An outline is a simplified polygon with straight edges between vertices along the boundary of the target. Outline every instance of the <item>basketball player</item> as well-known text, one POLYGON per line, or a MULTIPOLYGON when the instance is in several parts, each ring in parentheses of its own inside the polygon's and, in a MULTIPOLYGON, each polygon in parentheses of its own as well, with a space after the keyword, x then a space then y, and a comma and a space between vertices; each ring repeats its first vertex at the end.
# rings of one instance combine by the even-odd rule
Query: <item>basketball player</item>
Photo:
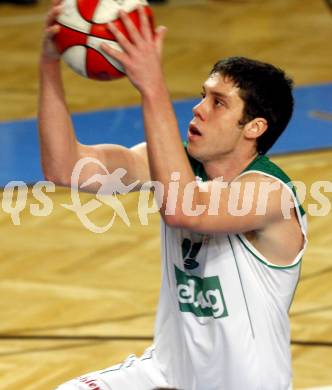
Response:
MULTIPOLYGON (((77 142, 66 105, 60 72, 59 57, 50 40, 57 28, 52 24, 58 9, 56 5, 49 15, 40 64, 40 92, 39 121, 43 167, 46 178, 62 185, 70 185, 72 169, 78 160, 87 156, 98 158, 111 172, 120 167, 127 169, 126 186, 138 179, 141 184, 151 180, 163 183, 165 196, 161 201, 163 278, 157 316, 154 345, 139 358, 131 355, 121 364, 71 380, 60 386, 58 390, 131 390, 147 390, 173 387, 186 390, 283 390, 291 389, 291 362, 288 311, 299 279, 300 263, 306 243, 305 215, 286 174, 264 155, 284 130, 292 114, 293 102, 291 82, 282 71, 271 65, 240 57, 230 58, 217 62, 203 85, 201 101, 193 108, 193 118, 189 125, 187 145, 183 146, 169 95, 165 83, 160 60, 165 28, 159 28, 153 36, 141 8, 142 33, 138 32, 125 13, 121 17, 129 33, 129 41, 113 25, 109 27, 125 51, 117 52, 107 45, 102 46, 103 50, 123 63, 129 79, 140 92, 144 117, 146 142, 129 149, 118 145, 85 146, 77 142), (244 214, 235 204, 243 205, 250 199, 249 206, 244 214)), ((100 171, 95 165, 83 173, 82 182, 100 171)))

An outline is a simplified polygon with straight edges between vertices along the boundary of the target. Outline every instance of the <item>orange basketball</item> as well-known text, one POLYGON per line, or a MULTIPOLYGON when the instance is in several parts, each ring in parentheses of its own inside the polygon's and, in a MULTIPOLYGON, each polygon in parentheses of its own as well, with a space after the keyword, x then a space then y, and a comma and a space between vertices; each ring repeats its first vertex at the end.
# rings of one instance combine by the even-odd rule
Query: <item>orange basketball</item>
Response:
POLYGON ((64 61, 77 73, 85 77, 98 80, 110 80, 119 78, 125 75, 124 69, 120 62, 111 57, 101 50, 100 46, 102 42, 106 42, 117 50, 121 50, 114 36, 109 30, 107 26, 108 22, 113 22, 126 37, 128 37, 127 31, 118 16, 120 10, 126 11, 135 25, 140 29, 140 23, 137 8, 140 5, 144 7, 145 12, 149 19, 151 28, 153 31, 153 16, 151 8, 146 0, 64 0, 62 13, 58 16, 57 21, 61 28, 59 32, 53 37, 57 48, 61 54, 64 61))

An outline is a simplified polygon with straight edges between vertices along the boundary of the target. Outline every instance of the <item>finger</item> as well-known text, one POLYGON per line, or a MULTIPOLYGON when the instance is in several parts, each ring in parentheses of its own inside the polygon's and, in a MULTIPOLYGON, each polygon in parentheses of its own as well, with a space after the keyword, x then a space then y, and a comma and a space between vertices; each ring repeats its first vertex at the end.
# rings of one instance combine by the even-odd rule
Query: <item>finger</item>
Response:
POLYGON ((53 24, 56 20, 57 16, 62 12, 63 8, 62 4, 57 6, 53 7, 49 13, 48 14, 46 18, 46 26, 49 26, 53 24))
POLYGON ((52 0, 52 5, 55 6, 56 6, 62 3, 64 1, 62 0, 52 0))
POLYGON ((152 39, 152 33, 149 20, 145 12, 144 7, 140 6, 139 5, 138 9, 140 24, 140 30, 142 35, 147 41, 151 41, 152 39))
POLYGON ((138 44, 141 38, 141 36, 137 28, 129 17, 127 13, 123 11, 121 11, 120 10, 119 15, 128 33, 130 39, 134 44, 138 44))
POLYGON ((123 52, 120 51, 113 48, 109 45, 108 44, 103 42, 102 44, 101 42, 100 48, 107 54, 116 60, 123 64, 124 64, 127 57, 127 55, 123 52))
POLYGON ((115 24, 111 23, 108 24, 109 29, 114 36, 121 47, 126 53, 129 53, 132 47, 132 45, 129 40, 125 37, 123 33, 119 30, 115 24))
POLYGON ((55 25, 48 27, 46 30, 46 36, 47 38, 51 38, 59 32, 61 28, 60 25, 55 25))
POLYGON ((167 27, 163 26, 158 26, 156 30, 155 31, 155 42, 157 50, 159 57, 161 57, 163 48, 163 44, 168 30, 167 27))

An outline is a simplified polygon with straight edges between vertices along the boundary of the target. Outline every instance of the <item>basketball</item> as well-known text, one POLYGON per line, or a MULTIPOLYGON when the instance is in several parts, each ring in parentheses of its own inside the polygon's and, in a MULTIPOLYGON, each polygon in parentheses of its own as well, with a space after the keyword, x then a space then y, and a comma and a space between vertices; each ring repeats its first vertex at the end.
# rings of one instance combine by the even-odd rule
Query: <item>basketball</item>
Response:
POLYGON ((148 16, 151 27, 153 30, 153 16, 151 8, 146 0, 64 0, 62 12, 57 18, 57 22, 60 26, 60 30, 54 37, 54 42, 64 61, 70 68, 80 75, 91 79, 100 80, 109 80, 121 78, 125 75, 124 69, 120 62, 111 57, 101 50, 100 46, 103 42, 107 43, 117 50, 122 50, 116 41, 115 36, 108 30, 108 23, 113 22, 120 31, 128 38, 128 34, 119 16, 119 11, 122 10, 128 13, 130 18, 139 30, 140 24, 137 8, 139 5, 143 6, 146 14, 148 16))

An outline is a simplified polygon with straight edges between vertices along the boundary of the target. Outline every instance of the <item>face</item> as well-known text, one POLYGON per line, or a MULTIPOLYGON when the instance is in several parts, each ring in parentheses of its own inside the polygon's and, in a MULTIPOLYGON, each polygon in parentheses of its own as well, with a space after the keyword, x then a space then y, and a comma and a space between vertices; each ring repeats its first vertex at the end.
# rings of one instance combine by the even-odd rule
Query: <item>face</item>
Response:
POLYGON ((239 88, 235 86, 232 80, 217 73, 210 76, 203 85, 202 92, 202 100, 193 109, 193 118, 189 125, 188 136, 188 151, 191 156, 202 162, 206 162, 220 159, 224 155, 232 153, 237 146, 242 136, 242 128, 239 123, 243 116, 244 102, 239 95, 239 88))

